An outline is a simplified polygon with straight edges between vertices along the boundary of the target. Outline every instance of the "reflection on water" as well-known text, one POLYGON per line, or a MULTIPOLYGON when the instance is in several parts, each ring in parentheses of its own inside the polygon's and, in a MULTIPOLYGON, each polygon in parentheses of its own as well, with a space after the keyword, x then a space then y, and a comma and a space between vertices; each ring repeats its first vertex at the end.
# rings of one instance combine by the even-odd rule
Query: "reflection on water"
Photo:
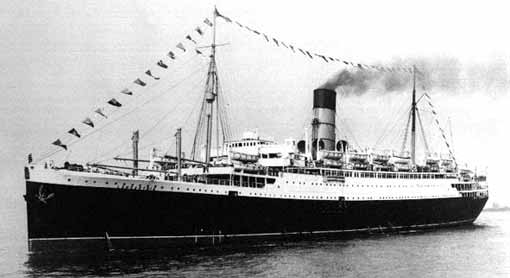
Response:
POLYGON ((29 276, 33 277, 50 276, 66 277, 71 276, 117 276, 137 277, 141 276, 212 277, 356 277, 407 277, 411 276, 424 277, 510 277, 510 249, 505 246, 510 246, 510 213, 496 212, 484 212, 474 226, 470 226, 423 232, 418 231, 405 234, 395 234, 332 240, 311 240, 295 242, 276 243, 253 246, 235 247, 151 250, 120 250, 95 252, 69 249, 64 252, 56 252, 49 250, 27 253, 26 244, 19 244, 17 252, 22 255, 17 259, 8 261, 11 276, 29 276), (17 265, 21 257, 22 262, 17 265))

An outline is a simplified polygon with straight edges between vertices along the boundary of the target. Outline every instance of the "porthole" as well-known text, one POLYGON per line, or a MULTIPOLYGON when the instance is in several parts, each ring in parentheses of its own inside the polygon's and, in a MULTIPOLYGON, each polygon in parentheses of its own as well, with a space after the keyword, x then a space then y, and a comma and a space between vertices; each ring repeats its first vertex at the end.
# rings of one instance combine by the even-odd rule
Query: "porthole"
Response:
POLYGON ((68 179, 68 182, 72 181, 70 180, 72 179, 68 179))
POLYGON ((95 179, 93 182, 94 183, 96 183, 95 179))

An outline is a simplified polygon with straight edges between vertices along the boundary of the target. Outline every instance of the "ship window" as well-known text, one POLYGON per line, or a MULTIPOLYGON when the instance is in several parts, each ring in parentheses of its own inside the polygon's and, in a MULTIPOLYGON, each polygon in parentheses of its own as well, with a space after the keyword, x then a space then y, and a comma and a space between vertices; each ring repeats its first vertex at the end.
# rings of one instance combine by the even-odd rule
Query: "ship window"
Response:
POLYGON ((70 180, 72 179, 68 179, 68 182, 72 181, 70 180))
POLYGON ((85 183, 88 183, 88 180, 85 180, 85 183))
POLYGON ((93 182, 94 183, 96 183, 95 179, 93 182))
POLYGON ((105 184, 110 184, 107 182, 105 182, 105 184))

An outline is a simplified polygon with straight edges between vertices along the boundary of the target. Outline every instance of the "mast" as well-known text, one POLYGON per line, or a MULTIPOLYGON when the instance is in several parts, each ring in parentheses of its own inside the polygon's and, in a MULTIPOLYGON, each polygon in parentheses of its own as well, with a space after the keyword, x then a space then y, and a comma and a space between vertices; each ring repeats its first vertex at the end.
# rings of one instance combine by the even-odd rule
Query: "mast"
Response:
POLYGON ((217 47, 227 45, 226 43, 220 44, 216 43, 216 30, 217 17, 221 16, 215 8, 213 14, 213 22, 212 26, 213 32, 211 45, 197 47, 200 48, 211 48, 210 60, 208 70, 204 96, 195 134, 193 145, 191 152, 191 158, 196 159, 205 159, 205 164, 204 171, 207 172, 207 167, 211 160, 211 155, 212 147, 214 143, 213 136, 216 128, 217 135, 216 138, 218 146, 218 151, 217 155, 219 155, 220 137, 220 124, 223 143, 229 131, 227 120, 226 110, 224 102, 220 96, 221 87, 219 83, 217 66, 216 61, 216 51, 217 47), (204 157, 200 158, 199 153, 203 146, 205 150, 204 157))
POLYGON ((417 67, 413 66, 413 88, 412 97, 411 118, 411 160, 412 166, 416 166, 416 68, 417 67))
POLYGON ((211 152, 212 138, 212 134, 213 126, 212 126, 214 103, 217 91, 217 86, 216 63, 215 55, 216 45, 216 16, 217 18, 216 6, 213 13, 213 34, 211 48, 210 64, 209 69, 207 82, 211 86, 207 86, 206 97, 207 106, 206 125, 205 161, 206 165, 210 162, 211 152))
POLYGON ((176 145, 177 169, 177 177, 179 182, 181 179, 181 167, 182 169, 181 160, 182 153, 181 146, 181 142, 182 137, 181 135, 182 129, 180 128, 178 128, 176 134, 175 133, 176 139, 176 145))
POLYGON ((132 172, 133 176, 137 176, 138 172, 138 149, 139 135, 139 131, 137 130, 133 132, 132 139, 133 157, 133 168, 132 172))

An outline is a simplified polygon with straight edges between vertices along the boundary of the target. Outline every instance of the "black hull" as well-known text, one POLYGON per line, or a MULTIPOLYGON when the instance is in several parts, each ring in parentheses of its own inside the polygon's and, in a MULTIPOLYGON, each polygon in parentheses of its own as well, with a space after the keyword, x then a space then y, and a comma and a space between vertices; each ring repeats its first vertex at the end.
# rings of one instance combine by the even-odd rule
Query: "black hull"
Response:
POLYGON ((103 238, 107 233, 111 241, 146 241, 152 239, 158 239, 166 242, 188 244, 233 242, 245 239, 311 235, 325 235, 341 233, 355 233, 433 228, 443 226, 470 224, 478 217, 488 198, 457 198, 406 200, 362 201, 304 200, 276 199, 232 196, 101 188, 44 184, 27 181, 26 192, 28 223, 28 236, 32 243, 46 241, 72 240, 79 241, 85 238, 104 242, 103 238), (42 185, 45 196, 54 193, 52 197, 41 200, 37 196, 42 185))

